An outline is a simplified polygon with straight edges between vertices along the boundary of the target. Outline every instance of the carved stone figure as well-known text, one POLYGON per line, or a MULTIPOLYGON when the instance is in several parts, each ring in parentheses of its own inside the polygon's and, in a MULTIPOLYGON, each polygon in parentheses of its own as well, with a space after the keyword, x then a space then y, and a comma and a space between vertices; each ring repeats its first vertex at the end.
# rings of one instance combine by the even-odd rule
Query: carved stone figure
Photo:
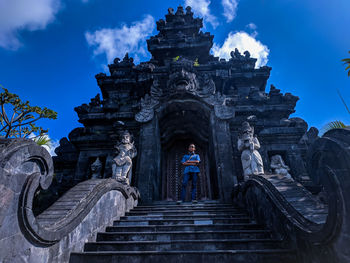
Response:
POLYGON ((285 164, 281 156, 279 155, 275 155, 271 157, 271 162, 270 166, 272 170, 274 173, 282 175, 291 180, 293 180, 290 174, 289 173, 290 168, 285 164))
POLYGON ((141 111, 136 114, 135 116, 135 120, 139 122, 144 123, 149 121, 153 119, 154 115, 154 107, 160 102, 151 96, 147 94, 146 94, 144 98, 141 98, 140 105, 141 103, 141 111))
POLYGON ((131 134, 126 130, 121 135, 120 143, 118 143, 115 147, 117 151, 117 155, 116 156, 113 160, 112 169, 112 178, 113 178, 121 182, 126 184, 130 184, 131 173, 132 163, 132 158, 133 158, 137 155, 137 151, 132 140, 131 134))
POLYGON ((91 170, 92 174, 91 178, 93 179, 97 179, 101 177, 102 164, 100 160, 99 161, 99 157, 96 157, 98 158, 94 161, 95 162, 91 164, 91 170))
POLYGON ((242 132, 238 140, 238 149, 242 152, 241 157, 242 164, 244 173, 244 180, 249 179, 249 176, 263 174, 264 172, 263 166, 263 162, 261 156, 257 150, 260 148, 260 144, 256 136, 254 136, 254 128, 250 126, 248 122, 244 122, 242 125, 242 132))
POLYGON ((195 94, 197 93, 198 85, 196 78, 196 74, 186 69, 186 67, 188 63, 192 64, 194 62, 184 59, 180 58, 178 61, 174 62, 174 67, 172 70, 171 74, 169 75, 169 79, 167 85, 171 93, 190 93, 195 94))

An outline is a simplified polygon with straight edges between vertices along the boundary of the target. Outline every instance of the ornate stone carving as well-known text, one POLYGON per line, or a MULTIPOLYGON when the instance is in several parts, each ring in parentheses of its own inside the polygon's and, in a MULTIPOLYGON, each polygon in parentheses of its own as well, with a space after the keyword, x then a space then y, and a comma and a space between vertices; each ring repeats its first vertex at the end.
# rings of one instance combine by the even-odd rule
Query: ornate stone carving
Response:
POLYGON ((219 118, 219 119, 226 120, 233 118, 235 115, 235 110, 233 106, 229 105, 227 105, 229 101, 229 100, 225 95, 218 92, 217 93, 213 95, 208 98, 205 98, 205 101, 209 104, 214 106, 214 108, 215 116, 219 118))
POLYGON ((135 116, 135 120, 139 122, 144 123, 149 121, 153 119, 154 115, 154 108, 157 104, 158 106, 159 101, 155 99, 151 96, 147 94, 146 94, 144 98, 141 98, 141 111, 136 114, 135 116))
POLYGON ((159 83, 159 80, 158 79, 154 79, 150 89, 151 98, 152 97, 156 99, 159 99, 163 94, 161 87, 159 83))
POLYGON ((91 164, 91 170, 92 174, 91 177, 93 179, 97 179, 101 177, 102 164, 100 160, 99 161, 99 157, 97 157, 94 163, 91 164))
POLYGON ((201 97, 203 97, 214 94, 216 89, 215 86, 215 84, 213 80, 209 74, 204 74, 199 77, 199 82, 198 95, 201 97))
POLYGON ((260 154, 257 150, 261 147, 257 137, 254 134, 254 128, 250 126, 248 122, 244 122, 242 125, 242 131, 238 139, 238 149, 242 152, 241 157, 242 164, 244 173, 244 180, 249 179, 249 176, 262 174, 264 173, 263 162, 260 154))
POLYGON ((275 155, 271 157, 271 161, 270 166, 273 172, 273 173, 282 175, 289 179, 293 180, 290 174, 289 173, 290 168, 285 164, 281 156, 282 155, 275 155))
POLYGON ((231 51, 230 56, 231 54, 231 59, 229 60, 230 62, 235 64, 242 68, 246 68, 253 69, 257 60, 258 59, 252 58, 250 57, 250 53, 249 51, 245 51, 244 54, 244 56, 240 53, 238 49, 236 47, 235 51, 231 51))
POLYGON ((129 180, 131 177, 132 158, 133 158, 137 155, 137 151, 132 140, 132 136, 126 129, 121 135, 120 142, 115 146, 117 153, 113 160, 112 167, 112 178, 116 179, 116 180, 126 184, 130 184, 129 180))
POLYGON ((188 69, 186 68, 194 62, 184 59, 180 59, 180 61, 175 62, 167 84, 169 90, 171 94, 178 93, 191 93, 195 95, 196 95, 197 91, 198 85, 195 73, 188 69))
POLYGON ((93 98, 92 98, 89 104, 85 104, 85 103, 80 106, 77 107, 76 106, 74 110, 79 114, 84 114, 92 112, 97 112, 101 110, 102 102, 100 98, 100 94, 98 94, 93 98))

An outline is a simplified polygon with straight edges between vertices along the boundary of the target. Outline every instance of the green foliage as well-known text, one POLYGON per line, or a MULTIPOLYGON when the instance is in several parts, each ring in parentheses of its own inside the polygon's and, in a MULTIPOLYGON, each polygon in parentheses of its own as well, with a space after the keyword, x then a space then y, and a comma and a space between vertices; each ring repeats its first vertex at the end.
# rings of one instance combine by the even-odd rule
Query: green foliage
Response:
POLYGON ((193 65, 196 67, 200 65, 198 62, 198 58, 196 58, 193 65))
POLYGON ((28 137, 32 133, 37 135, 42 136, 49 130, 45 130, 41 127, 35 124, 38 120, 44 118, 53 119, 57 119, 57 113, 54 111, 45 107, 43 108, 36 106, 30 106, 28 101, 22 101, 18 95, 11 93, 6 89, 1 86, 3 91, 0 95, 0 137, 11 138, 24 137, 28 137))
MULTIPOLYGON (((348 71, 348 75, 350 78, 350 58, 347 58, 340 60, 343 61, 346 66, 346 69, 344 69, 348 71)), ((350 50, 349 53, 350 55, 350 50)))
POLYGON ((174 63, 175 62, 179 60, 180 56, 177 56, 173 58, 174 63))
POLYGON ((336 120, 337 121, 333 121, 328 123, 323 127, 321 131, 322 131, 322 135, 323 134, 330 130, 335 129, 342 128, 346 128, 350 126, 345 125, 342 121, 336 120))
POLYGON ((38 145, 43 146, 45 145, 49 147, 51 146, 51 142, 50 138, 46 135, 41 135, 37 137, 36 137, 33 139, 38 145))

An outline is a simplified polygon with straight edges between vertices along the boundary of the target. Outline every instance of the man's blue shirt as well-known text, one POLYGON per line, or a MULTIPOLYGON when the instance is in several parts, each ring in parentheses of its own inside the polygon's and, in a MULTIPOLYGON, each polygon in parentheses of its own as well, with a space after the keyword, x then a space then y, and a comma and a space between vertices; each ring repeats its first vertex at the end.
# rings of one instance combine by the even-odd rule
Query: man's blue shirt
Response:
MULTIPOLYGON (((189 154, 184 155, 181 161, 181 163, 183 163, 189 160, 192 161, 200 161, 200 158, 198 154, 193 154, 189 153, 189 154)), ((200 172, 199 168, 200 167, 191 165, 192 166, 185 166, 185 168, 184 173, 193 172, 200 172)))

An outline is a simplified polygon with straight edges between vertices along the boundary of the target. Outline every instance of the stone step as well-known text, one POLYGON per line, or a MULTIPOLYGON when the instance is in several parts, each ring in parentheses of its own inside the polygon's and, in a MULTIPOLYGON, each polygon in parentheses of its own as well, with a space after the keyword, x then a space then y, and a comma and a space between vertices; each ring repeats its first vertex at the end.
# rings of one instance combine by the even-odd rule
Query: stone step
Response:
POLYGON ((215 262, 255 263, 293 263, 297 262, 294 250, 288 249, 265 249, 261 250, 223 250, 209 251, 205 250, 189 251, 129 251, 107 252, 100 251, 96 252, 92 252, 72 253, 70 259, 69 263, 84 263, 89 262, 100 263, 110 263, 114 262, 123 263, 161 263, 159 262, 174 263, 215 262))
MULTIPOLYGON (((151 204, 149 205, 158 206, 174 205, 178 205, 177 201, 167 201, 163 200, 161 201, 155 201, 151 204)), ((232 203, 223 203, 219 200, 201 200, 197 202, 200 204, 208 204, 208 205, 212 204, 216 204, 221 205, 221 204, 226 205, 224 204, 232 205, 232 203)), ((189 202, 185 202, 181 204, 191 203, 189 202)))
POLYGON ((241 209, 231 205, 203 205, 193 204, 189 204, 187 205, 181 205, 161 206, 138 206, 133 209, 136 210, 147 210, 145 209, 154 210, 158 210, 160 209, 165 210, 169 210, 173 209, 177 210, 182 209, 224 209, 241 209))
POLYGON ((174 232, 185 231, 214 231, 237 230, 259 230, 263 229, 263 226, 257 224, 251 223, 246 224, 226 224, 204 225, 195 225, 191 224, 185 225, 159 225, 137 226, 122 226, 122 225, 107 227, 105 232, 159 232, 170 231, 174 232))
POLYGON ((184 211, 180 210, 174 211, 140 211, 130 210, 132 211, 126 213, 125 215, 128 216, 132 216, 151 215, 155 215, 153 216, 160 215, 187 215, 235 215, 240 216, 238 215, 243 215, 247 216, 248 214, 247 212, 243 211, 222 211, 216 210, 218 211, 213 210, 189 211, 184 211))
POLYGON ((85 244, 84 251, 158 251, 179 250, 183 251, 190 250, 239 250, 270 249, 280 249, 285 248, 283 243, 281 240, 263 239, 205 239, 201 240, 185 240, 163 241, 114 241, 92 242, 85 244))
POLYGON ((200 225, 207 224, 205 225, 216 224, 228 224, 245 223, 249 223, 251 219, 247 218, 211 218, 205 217, 207 218, 187 219, 164 219, 142 220, 124 220, 116 221, 115 220, 114 225, 148 225, 172 225, 189 224, 200 225))
POLYGON ((261 229, 244 229, 242 230, 221 230, 187 231, 173 231, 171 232, 167 231, 145 232, 137 231, 139 232, 109 232, 97 233, 97 241, 149 241, 156 240, 160 241, 181 240, 187 240, 214 239, 219 239, 260 238, 266 238, 270 237, 271 233, 270 231, 261 229))
POLYGON ((162 208, 166 209, 167 208, 186 208, 201 207, 205 207, 224 208, 231 208, 235 207, 231 204, 212 204, 200 203, 200 202, 195 204, 191 203, 172 204, 159 206, 160 205, 141 205, 137 206, 138 208, 143 209, 162 208))
POLYGON ((219 212, 223 212, 235 214, 233 213, 244 213, 245 211, 241 209, 233 208, 206 208, 202 207, 204 208, 194 208, 174 209, 164 209, 160 208, 156 209, 157 208, 151 209, 137 209, 135 208, 131 211, 129 212, 136 212, 141 213, 139 212, 148 213, 159 213, 163 212, 169 213, 167 212, 184 213, 203 212, 213 212, 211 213, 219 212))
POLYGON ((190 219, 211 218, 211 219, 218 218, 245 218, 249 219, 248 215, 242 214, 217 214, 199 213, 196 213, 192 214, 187 214, 167 215, 150 214, 144 215, 130 215, 121 217, 120 220, 153 220, 158 219, 156 220, 165 219, 163 220, 172 219, 190 219))

